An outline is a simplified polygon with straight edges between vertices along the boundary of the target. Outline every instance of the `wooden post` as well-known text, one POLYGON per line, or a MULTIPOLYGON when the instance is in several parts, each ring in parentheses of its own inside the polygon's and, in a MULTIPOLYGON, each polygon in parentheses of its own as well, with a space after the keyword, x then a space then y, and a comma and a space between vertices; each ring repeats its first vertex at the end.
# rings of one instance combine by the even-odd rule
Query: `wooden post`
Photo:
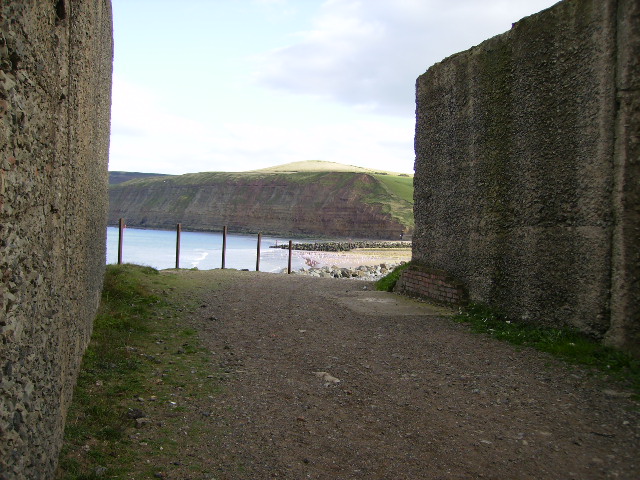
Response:
POLYGON ((292 240, 289 240, 288 255, 288 266, 287 273, 290 274, 291 274, 292 270, 292 257, 293 245, 292 240))
POLYGON ((261 246, 261 233, 258 233, 257 248, 256 270, 257 271, 259 271, 260 267, 261 246))
POLYGON ((123 241, 124 220, 125 219, 121 218, 119 220, 119 230, 118 251, 118 264, 121 265, 122 263, 123 241))
POLYGON ((221 268, 225 270, 226 256, 226 252, 227 232, 227 227, 226 224, 223 228, 223 234, 222 255, 222 263, 221 268))
POLYGON ((176 229, 176 257, 175 268, 177 269, 181 268, 178 266, 180 265, 179 261, 180 255, 180 243, 181 229, 181 225, 182 224, 178 223, 176 229))

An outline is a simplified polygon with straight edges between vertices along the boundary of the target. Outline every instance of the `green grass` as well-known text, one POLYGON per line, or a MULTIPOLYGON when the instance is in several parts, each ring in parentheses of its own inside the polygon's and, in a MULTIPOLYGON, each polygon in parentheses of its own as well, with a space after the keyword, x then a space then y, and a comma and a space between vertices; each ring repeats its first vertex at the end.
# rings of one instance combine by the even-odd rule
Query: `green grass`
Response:
POLYGON ((409 267, 410 262, 406 263, 398 266, 391 272, 380 279, 375 283, 376 290, 383 291, 392 291, 396 284, 401 274, 405 269, 409 267))
POLYGON ((413 177, 405 177, 393 175, 374 175, 379 181, 385 185, 390 192, 405 201, 411 204, 414 202, 413 197, 414 192, 413 177))
POLYGON ((503 315, 490 308, 483 305, 471 304, 453 317, 454 321, 470 324, 472 331, 489 335, 493 337, 516 345, 529 346, 541 351, 549 353, 572 364, 585 365, 596 369, 626 383, 628 387, 640 394, 640 361, 621 351, 604 345, 571 328, 553 328, 510 321, 503 315))
MULTIPOLYGON (((131 409, 142 409, 149 419, 161 419, 165 429, 179 431, 181 417, 175 413, 191 406, 188 398, 210 398, 221 390, 218 380, 209 377, 219 369, 212 365, 209 352, 200 345, 196 330, 182 323, 182 319, 199 307, 185 298, 198 298, 199 289, 216 289, 215 281, 199 272, 189 272, 188 276, 177 273, 159 272, 151 268, 132 265, 109 265, 106 271, 102 299, 91 340, 84 357, 66 422, 64 442, 56 478, 75 480, 99 478, 153 478, 153 472, 166 468, 179 452, 170 436, 161 434, 153 425, 137 430, 135 418, 131 418, 131 409)), ((195 414, 194 431, 201 427, 195 414)))

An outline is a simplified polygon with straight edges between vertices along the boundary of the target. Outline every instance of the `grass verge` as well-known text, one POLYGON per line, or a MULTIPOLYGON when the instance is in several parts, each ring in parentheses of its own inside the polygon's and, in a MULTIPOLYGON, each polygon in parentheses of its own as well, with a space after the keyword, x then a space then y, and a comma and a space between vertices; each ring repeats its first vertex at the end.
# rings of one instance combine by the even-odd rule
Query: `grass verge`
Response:
POLYGON ((640 394, 640 362, 622 351, 603 345, 573 329, 567 328, 553 328, 509 321, 505 316, 486 306, 477 304, 471 304, 453 317, 454 321, 469 324, 474 332, 487 334, 495 338, 506 341, 516 345, 529 346, 541 351, 549 353, 570 363, 592 367, 624 383, 638 394, 640 394))
MULTIPOLYGON (((221 387, 208 353, 200 344, 195 330, 183 322, 183 318, 198 307, 192 301, 185 301, 187 291, 196 299, 198 272, 190 272, 189 276, 165 272, 160 273, 152 268, 132 265, 109 265, 106 271, 102 299, 90 344, 84 356, 72 403, 67 416, 64 443, 56 479, 136 478, 163 478, 164 472, 181 468, 199 470, 193 459, 186 467, 178 450, 177 436, 189 433, 191 437, 207 432, 209 442, 215 442, 215 428, 209 415, 202 415, 221 387)), ((207 288, 216 288, 208 278, 207 288)))
POLYGON ((410 261, 397 267, 391 272, 375 282, 375 286, 376 290, 383 291, 393 291, 394 288, 403 270, 409 267, 410 261))

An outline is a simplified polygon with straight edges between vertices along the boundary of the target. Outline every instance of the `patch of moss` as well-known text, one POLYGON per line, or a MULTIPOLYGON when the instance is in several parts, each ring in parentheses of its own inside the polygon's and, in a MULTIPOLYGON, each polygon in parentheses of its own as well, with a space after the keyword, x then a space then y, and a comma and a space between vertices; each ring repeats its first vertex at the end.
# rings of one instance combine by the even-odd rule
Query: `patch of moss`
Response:
POLYGON ((411 262, 407 262, 397 267, 391 272, 377 281, 376 280, 375 286, 376 290, 392 292, 403 271, 410 266, 411 262))

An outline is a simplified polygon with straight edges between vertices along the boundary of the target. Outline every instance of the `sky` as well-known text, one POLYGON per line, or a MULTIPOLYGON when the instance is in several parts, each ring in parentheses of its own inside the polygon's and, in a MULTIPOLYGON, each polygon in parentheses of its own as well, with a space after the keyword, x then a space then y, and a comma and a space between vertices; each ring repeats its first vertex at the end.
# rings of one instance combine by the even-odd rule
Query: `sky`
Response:
POLYGON ((440 60, 510 29, 512 23, 555 4, 558 0, 180 0, 112 0, 115 42, 109 170, 175 174, 209 171, 244 171, 304 160, 323 160, 388 171, 414 173, 415 79, 440 60))

